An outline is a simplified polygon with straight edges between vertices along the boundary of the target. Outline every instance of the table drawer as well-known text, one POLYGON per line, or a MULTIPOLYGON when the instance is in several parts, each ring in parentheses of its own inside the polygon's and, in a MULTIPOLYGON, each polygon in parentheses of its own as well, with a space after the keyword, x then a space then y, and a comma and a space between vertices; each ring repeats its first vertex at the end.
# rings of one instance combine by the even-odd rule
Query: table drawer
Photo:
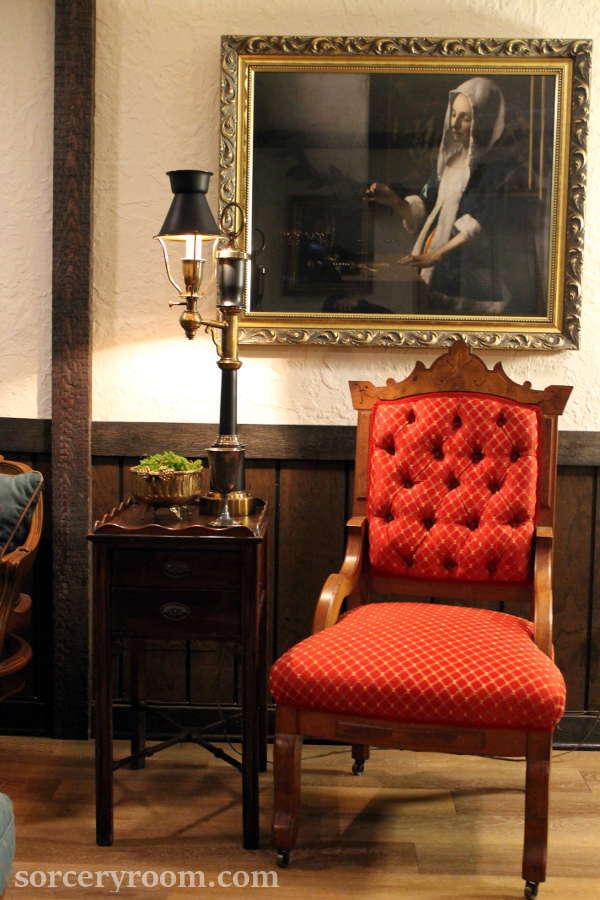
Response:
POLYGON ((228 552, 172 550, 132 550, 114 550, 112 564, 112 583, 116 586, 196 588, 211 590, 238 590, 240 585, 240 560, 237 552, 228 552))
POLYGON ((239 594, 227 591, 209 591, 173 589, 151 590, 123 588, 113 588, 111 592, 112 632, 118 636, 128 636, 152 639, 189 639, 213 636, 237 637, 240 632, 239 594))

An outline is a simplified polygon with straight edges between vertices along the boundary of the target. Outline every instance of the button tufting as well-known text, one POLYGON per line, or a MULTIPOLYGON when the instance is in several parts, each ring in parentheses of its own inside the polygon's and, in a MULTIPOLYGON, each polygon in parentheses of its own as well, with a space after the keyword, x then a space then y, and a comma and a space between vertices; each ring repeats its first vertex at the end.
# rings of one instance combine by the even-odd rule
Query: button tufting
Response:
POLYGON ((409 556, 403 556, 402 559, 403 563, 409 568, 413 566, 414 565, 414 561, 413 557, 409 556))
POLYGON ((376 444, 377 448, 382 450, 391 455, 395 455, 396 450, 394 438, 393 434, 385 434, 376 444))
POLYGON ((531 530, 535 509, 538 466, 538 423, 536 411, 514 407, 508 402, 467 396, 458 403, 455 396, 442 395, 379 403, 372 412, 371 435, 373 449, 383 444, 388 452, 378 449, 369 456, 368 513, 375 526, 369 546, 370 562, 377 573, 423 578, 442 577, 447 580, 524 581, 530 580, 531 530), (418 422, 418 428, 410 429, 408 422, 418 422), (409 556, 413 561, 412 568, 406 564, 409 556))
POLYGON ((510 458, 512 462, 516 462, 520 458, 521 454, 519 448, 515 447, 511 450, 510 458))

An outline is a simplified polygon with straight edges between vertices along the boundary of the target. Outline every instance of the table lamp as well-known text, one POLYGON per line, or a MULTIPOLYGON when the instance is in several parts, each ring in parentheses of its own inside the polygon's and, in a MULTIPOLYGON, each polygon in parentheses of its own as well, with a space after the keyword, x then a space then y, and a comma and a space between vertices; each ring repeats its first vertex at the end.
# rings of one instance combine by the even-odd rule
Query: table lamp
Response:
POLYGON ((225 528, 237 524, 232 516, 246 516, 252 514, 256 500, 245 490, 244 461, 245 447, 241 444, 237 431, 237 370, 242 366, 238 356, 239 315, 243 310, 244 269, 249 256, 234 245, 244 227, 243 211, 238 203, 229 203, 224 207, 218 227, 206 200, 211 172, 199 170, 177 170, 168 172, 173 198, 162 227, 156 236, 161 245, 168 279, 182 299, 170 302, 171 306, 184 305, 180 322, 188 339, 193 339, 200 326, 209 332, 217 349, 221 380, 219 434, 211 447, 207 448, 210 473, 210 492, 200 500, 208 511, 218 513, 217 518, 208 524, 217 528, 225 528), (217 302, 220 318, 215 320, 204 318, 198 310, 204 265, 213 254, 216 260, 218 293, 217 302), (241 223, 237 230, 224 231, 223 223, 230 209, 240 216, 241 223), (181 258, 183 288, 173 278, 170 260, 175 254, 181 258))

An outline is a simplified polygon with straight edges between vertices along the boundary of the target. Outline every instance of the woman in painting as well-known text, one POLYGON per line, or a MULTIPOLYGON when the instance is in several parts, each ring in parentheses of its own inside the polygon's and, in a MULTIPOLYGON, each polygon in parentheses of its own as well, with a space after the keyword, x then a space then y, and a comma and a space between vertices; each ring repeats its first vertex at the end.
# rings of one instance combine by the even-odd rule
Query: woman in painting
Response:
POLYGON ((401 214, 406 229, 417 236, 410 254, 401 258, 400 263, 415 267, 428 289, 424 291, 429 312, 438 313, 450 312, 477 315, 499 315, 505 312, 511 301, 512 290, 509 286, 501 238, 508 211, 506 186, 514 167, 502 155, 490 153, 503 134, 505 122, 505 100, 502 92, 494 81, 485 77, 473 77, 450 91, 436 169, 419 194, 401 196, 384 183, 372 183, 365 195, 388 206, 401 214))

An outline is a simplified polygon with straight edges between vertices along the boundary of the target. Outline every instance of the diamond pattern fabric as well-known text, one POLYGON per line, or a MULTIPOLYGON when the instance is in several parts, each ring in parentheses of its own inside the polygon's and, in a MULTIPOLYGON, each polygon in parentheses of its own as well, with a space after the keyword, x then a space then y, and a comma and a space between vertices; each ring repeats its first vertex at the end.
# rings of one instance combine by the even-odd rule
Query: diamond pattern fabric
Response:
POLYGON ((562 715, 565 704, 565 683, 557 666, 533 643, 533 625, 522 618, 493 611, 425 603, 390 602, 367 604, 343 616, 337 623, 292 647, 271 668, 270 689, 278 705, 405 722, 522 729, 551 730, 562 715))
POLYGON ((370 562, 375 574, 434 579, 488 582, 524 582, 531 578, 531 552, 536 512, 540 418, 536 410, 523 404, 479 394, 454 392, 425 395, 394 401, 379 401, 371 413, 368 488, 370 562))

